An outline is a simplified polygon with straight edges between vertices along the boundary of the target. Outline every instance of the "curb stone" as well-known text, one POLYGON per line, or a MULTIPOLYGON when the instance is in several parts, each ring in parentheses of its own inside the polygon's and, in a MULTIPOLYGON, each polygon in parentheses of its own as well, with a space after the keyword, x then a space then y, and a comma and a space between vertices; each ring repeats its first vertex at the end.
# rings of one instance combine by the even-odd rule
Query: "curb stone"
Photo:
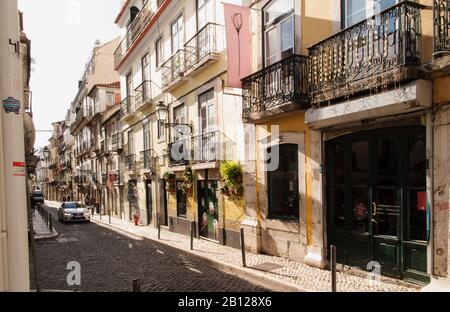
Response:
POLYGON ((200 259, 210 265, 226 273, 233 274, 238 276, 246 280, 272 290, 274 291, 289 292, 306 292, 306 290, 296 285, 287 282, 283 282, 267 276, 261 273, 256 272, 252 272, 247 269, 242 268, 232 264, 224 263, 213 260, 205 256, 202 256, 188 250, 179 247, 164 243, 163 241, 158 241, 141 234, 132 233, 115 225, 111 225, 105 222, 99 220, 91 219, 91 221, 101 226, 113 228, 119 231, 124 232, 133 236, 151 240, 167 246, 200 259))

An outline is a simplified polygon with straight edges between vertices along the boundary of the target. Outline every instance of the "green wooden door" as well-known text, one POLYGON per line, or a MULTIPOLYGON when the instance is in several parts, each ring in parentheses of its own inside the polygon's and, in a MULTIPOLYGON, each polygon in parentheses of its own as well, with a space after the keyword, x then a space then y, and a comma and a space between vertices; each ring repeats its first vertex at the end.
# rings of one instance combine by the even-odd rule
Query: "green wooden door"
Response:
POLYGON ((354 134, 339 138, 327 143, 327 171, 328 243, 337 246, 339 261, 365 269, 372 260, 380 263, 382 274, 403 278, 410 278, 420 280, 427 277, 426 250, 427 243, 426 232, 426 209, 423 203, 426 186, 425 127, 408 127, 406 128, 392 128, 354 134))
POLYGON ((209 180, 207 181, 198 181, 198 204, 199 230, 200 236, 214 240, 219 241, 219 214, 217 193, 218 187, 218 181, 214 180, 209 180))

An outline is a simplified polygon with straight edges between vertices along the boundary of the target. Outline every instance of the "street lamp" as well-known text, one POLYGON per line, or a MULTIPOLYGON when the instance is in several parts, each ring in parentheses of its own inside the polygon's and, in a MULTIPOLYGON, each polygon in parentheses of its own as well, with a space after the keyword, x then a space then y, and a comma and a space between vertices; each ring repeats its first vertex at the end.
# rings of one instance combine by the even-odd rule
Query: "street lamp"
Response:
POLYGON ((45 147, 43 151, 43 155, 46 161, 49 159, 50 155, 50 149, 49 151, 48 147, 45 147))
MULTIPOLYGON (((169 116, 169 110, 167 106, 166 106, 161 100, 157 106, 156 111, 156 112, 158 120, 162 126, 166 127, 166 128, 182 126, 186 127, 189 129, 190 133, 192 133, 193 127, 192 123, 187 124, 185 123, 172 123, 168 122, 169 116)), ((185 133, 183 134, 187 134, 189 133, 185 133)))
POLYGON ((49 175, 48 164, 48 160, 50 157, 50 151, 48 147, 46 146, 43 151, 43 155, 45 160, 46 166, 46 181, 48 180, 46 187, 47 195, 48 200, 49 198, 49 175))

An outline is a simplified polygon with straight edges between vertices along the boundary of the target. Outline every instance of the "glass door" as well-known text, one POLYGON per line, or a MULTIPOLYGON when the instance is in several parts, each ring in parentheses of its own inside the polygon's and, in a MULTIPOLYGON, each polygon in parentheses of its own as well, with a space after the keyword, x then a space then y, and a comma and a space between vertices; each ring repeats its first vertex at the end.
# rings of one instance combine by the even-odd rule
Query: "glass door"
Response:
POLYGON ((429 281, 427 273, 427 248, 428 244, 427 219, 426 170, 426 144, 425 127, 404 127, 369 131, 341 137, 327 143, 327 176, 326 181, 327 189, 328 245, 336 245, 338 261, 365 269, 372 260, 380 264, 382 274, 418 281, 429 281))
POLYGON ((401 152, 402 143, 399 135, 380 136, 374 139, 375 154, 373 195, 371 224, 372 228, 373 260, 380 263, 383 273, 390 275, 401 275, 401 231, 402 207, 403 203, 402 198, 402 178, 403 174, 401 165, 403 156, 401 152))

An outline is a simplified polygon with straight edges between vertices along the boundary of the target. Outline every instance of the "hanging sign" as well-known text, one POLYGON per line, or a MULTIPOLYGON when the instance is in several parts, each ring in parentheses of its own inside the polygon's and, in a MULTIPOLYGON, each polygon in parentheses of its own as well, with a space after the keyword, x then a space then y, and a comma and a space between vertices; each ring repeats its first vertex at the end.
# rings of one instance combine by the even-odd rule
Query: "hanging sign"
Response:
POLYGON ((25 162, 13 162, 13 176, 16 177, 25 177, 26 175, 26 166, 25 162))
POLYGON ((3 100, 3 107, 6 113, 14 113, 17 115, 19 114, 20 110, 20 101, 12 97, 8 97, 8 98, 3 100))

